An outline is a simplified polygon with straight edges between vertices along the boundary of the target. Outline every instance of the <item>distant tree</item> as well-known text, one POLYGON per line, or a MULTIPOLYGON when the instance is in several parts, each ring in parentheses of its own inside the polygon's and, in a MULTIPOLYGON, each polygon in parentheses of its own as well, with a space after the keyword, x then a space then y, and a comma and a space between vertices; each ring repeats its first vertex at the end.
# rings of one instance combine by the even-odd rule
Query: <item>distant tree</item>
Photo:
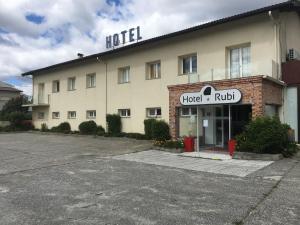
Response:
POLYGON ((11 99, 5 104, 0 112, 0 116, 3 120, 4 119, 10 115, 12 113, 16 112, 20 112, 28 115, 28 108, 24 107, 21 106, 29 103, 28 97, 24 95, 20 95, 20 96, 11 99))

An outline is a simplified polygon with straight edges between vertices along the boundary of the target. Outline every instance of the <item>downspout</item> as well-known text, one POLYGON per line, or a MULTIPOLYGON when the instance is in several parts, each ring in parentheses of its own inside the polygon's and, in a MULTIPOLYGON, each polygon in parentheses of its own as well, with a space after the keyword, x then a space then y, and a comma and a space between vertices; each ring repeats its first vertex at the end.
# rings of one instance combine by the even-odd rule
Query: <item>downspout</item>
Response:
MULTIPOLYGON (((103 62, 105 65, 105 122, 106 120, 106 116, 108 113, 108 76, 107 72, 108 70, 108 66, 107 61, 103 61, 103 62)), ((106 122, 105 124, 106 132, 108 129, 107 123, 106 122)), ((101 60, 98 56, 96 61, 101 62, 101 60)))
MULTIPOLYGON (((277 80, 282 80, 282 50, 281 31, 281 23, 279 18, 275 19, 271 10, 270 12, 269 10, 268 14, 270 18, 273 23, 274 27, 275 44, 276 60, 276 75, 277 80)), ((284 111, 285 105, 285 96, 286 88, 284 88, 282 94, 282 109, 281 111, 282 121, 285 122, 285 109, 284 111)))
POLYGON ((270 12, 269 10, 268 14, 270 18, 273 23, 274 29, 274 41, 275 53, 276 71, 276 78, 277 80, 281 80, 281 40, 280 36, 281 28, 280 20, 279 19, 275 19, 271 10, 270 12))

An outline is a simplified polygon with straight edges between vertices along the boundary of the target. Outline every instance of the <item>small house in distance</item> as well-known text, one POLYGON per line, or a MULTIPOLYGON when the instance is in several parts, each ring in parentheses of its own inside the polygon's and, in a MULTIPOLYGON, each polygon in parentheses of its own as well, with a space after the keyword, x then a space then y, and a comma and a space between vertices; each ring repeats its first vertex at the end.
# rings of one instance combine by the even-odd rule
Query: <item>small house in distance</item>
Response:
POLYGON ((10 99, 20 96, 20 94, 22 91, 15 88, 11 85, 4 82, 0 81, 0 111, 1 111, 3 107, 10 99))

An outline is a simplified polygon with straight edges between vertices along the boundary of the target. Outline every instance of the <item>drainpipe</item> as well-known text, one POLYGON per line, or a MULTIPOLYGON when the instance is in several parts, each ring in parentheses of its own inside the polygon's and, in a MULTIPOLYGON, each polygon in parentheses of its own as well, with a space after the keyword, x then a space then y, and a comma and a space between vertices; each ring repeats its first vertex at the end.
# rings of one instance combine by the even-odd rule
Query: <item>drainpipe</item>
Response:
MULTIPOLYGON (((106 121, 106 116, 108 113, 108 74, 107 76, 108 66, 107 61, 100 61, 102 60, 98 57, 97 56, 97 61, 99 62, 103 62, 105 65, 105 119, 106 121)), ((108 130, 107 123, 105 123, 106 131, 108 130)))
POLYGON ((275 50, 276 68, 276 79, 281 79, 281 44, 281 40, 280 36, 281 28, 280 20, 279 19, 275 19, 272 11, 270 11, 269 10, 268 15, 273 23, 274 29, 274 39, 275 45, 274 43, 275 50))

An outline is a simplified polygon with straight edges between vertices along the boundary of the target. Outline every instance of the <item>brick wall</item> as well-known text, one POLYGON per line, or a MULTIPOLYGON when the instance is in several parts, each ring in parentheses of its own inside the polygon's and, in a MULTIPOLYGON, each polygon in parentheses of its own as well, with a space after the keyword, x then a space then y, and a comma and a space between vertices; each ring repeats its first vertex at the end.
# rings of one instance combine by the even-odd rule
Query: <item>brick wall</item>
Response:
POLYGON ((266 104, 282 105, 282 94, 283 84, 281 84, 277 81, 261 76, 252 76, 252 77, 208 82, 203 82, 191 84, 176 85, 168 86, 169 92, 169 120, 171 136, 175 139, 178 127, 176 119, 177 107, 181 107, 180 97, 183 93, 190 92, 199 92, 203 86, 208 85, 212 85, 216 90, 220 90, 229 89, 235 88, 240 90, 242 94, 242 99, 239 104, 252 104, 252 114, 253 118, 264 115, 264 109, 266 104))

